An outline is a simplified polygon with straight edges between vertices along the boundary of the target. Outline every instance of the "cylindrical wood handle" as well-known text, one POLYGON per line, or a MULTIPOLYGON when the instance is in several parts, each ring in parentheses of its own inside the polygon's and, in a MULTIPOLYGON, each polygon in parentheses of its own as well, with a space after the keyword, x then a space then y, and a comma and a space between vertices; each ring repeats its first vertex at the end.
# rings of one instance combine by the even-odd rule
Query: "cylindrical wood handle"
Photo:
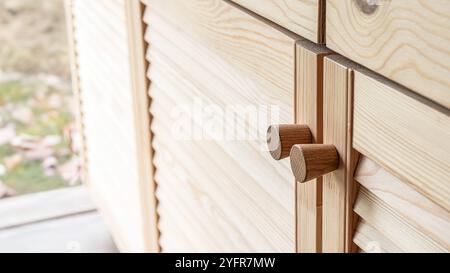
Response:
POLYGON ((268 128, 267 135, 267 142, 270 154, 276 160, 280 160, 285 158, 289 156, 292 146, 296 144, 305 144, 312 143, 312 138, 311 133, 309 127, 305 125, 285 124, 279 125, 273 125, 268 128))
POLYGON ((334 145, 318 144, 303 144, 299 145, 294 145, 291 150, 290 155, 290 159, 292 171, 297 181, 303 183, 324 175, 337 169, 339 165, 339 155, 334 145))

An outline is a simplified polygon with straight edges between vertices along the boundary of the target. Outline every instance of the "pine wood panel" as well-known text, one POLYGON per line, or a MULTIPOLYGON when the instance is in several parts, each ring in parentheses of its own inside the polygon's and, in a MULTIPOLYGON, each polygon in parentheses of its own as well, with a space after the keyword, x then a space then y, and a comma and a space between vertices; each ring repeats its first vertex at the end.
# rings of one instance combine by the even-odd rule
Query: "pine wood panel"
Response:
MULTIPOLYGON (((141 20, 139 16, 131 18, 126 16, 128 7, 139 2, 126 2, 122 0, 103 0, 99 1, 73 0, 70 7, 73 15, 75 49, 79 82, 81 107, 85 138, 87 167, 89 179, 89 187, 121 251, 132 252, 153 251, 158 241, 149 241, 150 221, 155 221, 150 216, 147 198, 152 198, 148 191, 143 191, 143 183, 150 183, 151 176, 140 177, 139 162, 151 162, 149 154, 141 153, 149 148, 137 143, 140 138, 150 137, 149 131, 139 126, 150 126, 145 123, 136 122, 136 116, 142 114, 135 112, 137 106, 133 91, 138 92, 135 85, 139 80, 131 67, 135 52, 130 47, 127 19, 141 20)), ((144 109, 144 115, 148 115, 148 111, 144 109)), ((128 9, 130 15, 133 12, 128 9)), ((145 77, 139 78, 144 81, 145 77)))
POLYGON ((154 0, 144 0, 152 8, 153 12, 159 14, 177 27, 182 29, 191 36, 211 49, 246 76, 252 81, 257 82, 275 93, 281 92, 285 96, 291 96, 294 89, 295 58, 293 58, 295 49, 295 41, 299 37, 292 34, 288 34, 264 23, 232 5, 226 2, 218 0, 205 1, 197 0, 168 0, 164 1, 154 0))
POLYGON ((446 107, 450 107, 450 34, 450 1, 444 0, 423 1, 417 0, 375 1, 379 5, 369 5, 367 0, 344 1, 340 0, 327 0, 326 31, 326 44, 333 50, 389 78, 446 107))
POLYGON ((450 111, 423 99, 402 87, 391 83, 366 71, 355 72, 354 124, 353 129, 354 133, 353 144, 356 149, 411 185, 417 190, 446 209, 450 210, 450 181, 449 177, 450 169, 450 111))
POLYGON ((353 198, 353 187, 354 183, 353 179, 354 169, 358 155, 352 148, 352 133, 351 129, 352 119, 353 79, 355 65, 339 55, 332 55, 325 58, 324 65, 324 84, 323 113, 323 139, 324 144, 331 144, 335 146, 339 155, 339 166, 337 170, 323 177, 323 200, 322 204, 323 218, 323 252, 349 252, 352 250, 353 214, 352 210, 353 198))
MULTIPOLYGON (((148 1, 149 7, 144 17, 148 25, 146 39, 150 45, 147 56, 151 64, 148 76, 152 82, 149 92, 152 99, 151 111, 153 115, 152 130, 154 134, 153 145, 155 150, 156 180, 158 184, 157 194, 159 202, 158 211, 160 215, 161 247, 164 252, 189 251, 293 252, 295 248, 294 207, 294 182, 287 161, 277 162, 271 159, 269 152, 261 150, 265 146, 267 125, 257 126, 239 118, 235 125, 226 120, 223 128, 256 129, 259 133, 256 139, 213 139, 213 135, 206 133, 206 139, 185 135, 186 139, 179 139, 173 132, 173 125, 182 119, 191 124, 194 132, 202 132, 207 128, 197 119, 193 119, 189 112, 180 117, 172 114, 182 106, 193 107, 200 99, 204 105, 214 105, 223 109, 228 106, 243 106, 274 105, 279 106, 279 120, 274 122, 293 123, 295 40, 222 1, 172 1, 148 1), (239 22, 239 28, 235 29, 232 25, 239 22), (277 75, 266 76, 275 70, 277 75), (189 14, 180 12, 184 9, 189 10, 189 14)), ((222 124, 220 118, 212 116, 209 121, 214 124, 222 124)), ((264 116, 268 114, 268 109, 261 108, 264 116)))
POLYGON ((377 230, 372 226, 363 220, 361 219, 354 234, 354 241, 359 247, 361 249, 366 253, 402 253, 401 249, 399 248, 392 242, 384 236, 381 232, 377 230))
POLYGON ((450 252, 450 213, 422 195, 396 177, 385 170, 367 157, 363 157, 360 161, 354 178, 369 191, 378 198, 387 204, 400 215, 406 219, 408 223, 424 233, 450 252))
POLYGON ((325 19, 323 15, 325 10, 324 1, 318 0, 231 0, 256 13, 293 32, 315 43, 322 43, 324 34, 324 26, 323 22, 325 19))
MULTIPOLYGON (((323 62, 324 56, 330 54, 330 51, 323 47, 315 45, 307 41, 298 41, 296 54, 297 60, 297 70, 296 74, 297 82, 295 98, 296 123, 309 126, 314 143, 323 143, 322 126, 323 80, 323 62)), ((303 184, 296 183, 296 207, 297 211, 296 215, 297 249, 298 252, 321 252, 322 246, 322 178, 317 179, 303 184)))
POLYGON ((413 225, 388 204, 382 200, 369 190, 361 186, 355 205, 354 210, 367 222, 382 234, 404 252, 447 252, 447 250, 431 238, 428 234, 424 233, 413 225))

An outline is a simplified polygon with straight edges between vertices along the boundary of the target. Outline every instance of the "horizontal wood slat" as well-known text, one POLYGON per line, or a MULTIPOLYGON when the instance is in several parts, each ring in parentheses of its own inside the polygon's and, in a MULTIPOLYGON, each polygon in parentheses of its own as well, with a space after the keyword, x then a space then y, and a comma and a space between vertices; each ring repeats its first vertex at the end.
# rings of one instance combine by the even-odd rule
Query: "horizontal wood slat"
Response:
POLYGON ((431 238, 413 225, 404 217, 400 214, 388 204, 381 199, 372 192, 364 187, 361 187, 355 205, 354 210, 358 215, 382 234, 404 252, 447 252, 447 250, 431 238))
POLYGON ((203 1, 199 0, 167 0, 163 1, 157 0, 144 0, 152 8, 152 12, 158 14, 177 28, 182 30, 197 41, 210 49, 237 69, 250 80, 276 93, 291 96, 294 90, 295 58, 295 41, 298 37, 289 35, 251 16, 232 5, 220 0, 203 1))
MULTIPOLYGON (((149 27, 145 36, 150 45, 147 57, 151 64, 148 76, 152 83, 149 92, 152 99, 151 112, 153 116, 152 127, 155 155, 158 207, 160 216, 161 246, 164 252, 187 251, 293 252, 295 248, 294 209, 294 183, 287 161, 277 162, 271 159, 269 152, 262 150, 266 143, 265 134, 267 127, 251 124, 239 117, 235 124, 225 120, 224 128, 232 127, 236 130, 256 129, 259 134, 256 139, 215 139, 209 133, 203 134, 205 125, 188 111, 181 116, 176 114, 180 107, 191 108, 200 100, 204 106, 213 105, 225 110, 227 106, 278 106, 279 118, 282 123, 293 123, 295 40, 222 1, 189 1, 189 8, 184 1, 163 1, 147 1, 150 6, 145 15, 145 20, 149 27), (173 125, 179 123, 191 124, 192 132, 201 132, 200 137, 174 134, 173 125), (275 73, 280 77, 273 81, 268 76, 261 80, 262 76, 269 73, 269 65, 273 65, 272 70, 284 67, 275 73), (239 30, 229 25, 239 21, 239 30), (259 49, 253 42, 264 44, 259 49), (250 64, 250 59, 255 59, 255 63, 250 64), (280 78, 284 79, 284 83, 278 82, 280 78), (179 238, 180 244, 173 238, 179 238)), ((214 116, 207 118, 211 124, 221 124, 221 119, 214 116)), ((270 109, 262 108, 262 115, 268 115, 270 109)))
POLYGON ((323 43, 324 25, 322 20, 325 20, 324 15, 324 1, 318 0, 238 0, 231 0, 234 2, 262 16, 287 29, 315 43, 323 43))
POLYGON ((355 84, 353 140, 353 144, 356 149, 411 185, 417 190, 447 210, 450 210, 450 181, 449 177, 450 171, 450 111, 421 98, 409 91, 369 72, 363 71, 355 73, 355 84))
POLYGON ((426 234, 449 251, 450 251, 450 213, 410 187, 405 183, 385 170, 367 157, 361 158, 355 175, 355 179, 368 190, 386 203, 399 214, 407 220, 409 224, 426 234))

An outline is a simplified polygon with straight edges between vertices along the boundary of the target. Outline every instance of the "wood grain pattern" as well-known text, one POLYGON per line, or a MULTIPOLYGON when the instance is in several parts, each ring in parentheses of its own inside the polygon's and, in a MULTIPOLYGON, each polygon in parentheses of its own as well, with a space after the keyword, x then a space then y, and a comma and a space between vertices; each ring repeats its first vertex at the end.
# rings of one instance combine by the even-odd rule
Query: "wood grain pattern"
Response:
POLYGON ((399 248, 392 242, 388 239, 379 231, 365 221, 361 219, 358 224, 357 228, 354 234, 354 242, 366 253, 400 253, 403 251, 399 248))
POLYGON ((326 37, 327 46, 333 50, 389 78, 450 109, 450 31, 450 1, 444 0, 435 0, 431 1, 413 0, 377 1, 378 6, 367 6, 367 0, 350 1, 334 0, 326 0, 327 9, 326 22, 327 26, 326 37))
MULTIPOLYGON (((297 41, 296 52, 296 81, 295 104, 295 120, 297 124, 306 124, 310 129, 314 143, 322 143, 323 139, 322 129, 323 79, 323 61, 325 56, 331 53, 328 49, 305 40, 297 41)), ((322 251, 322 179, 321 177, 312 182, 300 184, 296 183, 296 224, 297 252, 310 252, 314 253, 322 251)))
POLYGON ((292 146, 296 144, 307 144, 312 143, 312 138, 310 130, 307 125, 287 124, 281 124, 277 125, 272 125, 268 128, 267 137, 268 148, 270 153, 275 160, 280 160, 285 158, 289 156, 292 146))
POLYGON ((266 24, 232 5, 220 0, 203 1, 199 0, 182 1, 178 0, 168 0, 164 1, 154 0, 145 0, 144 2, 151 6, 153 11, 183 30, 191 36, 218 54, 242 73, 251 81, 257 82, 275 93, 281 92, 284 96, 291 96, 294 89, 295 60, 294 56, 295 52, 295 40, 300 38, 292 34, 288 34, 276 28, 266 24))
POLYGON ((78 70, 83 115, 84 130, 86 137, 89 179, 89 188, 93 194, 96 204, 100 207, 100 212, 106 221, 120 250, 127 252, 141 252, 149 250, 146 226, 144 217, 149 209, 142 204, 148 204, 142 199, 152 197, 143 195, 140 174, 138 167, 142 156, 150 156, 150 154, 142 154, 136 144, 137 134, 145 134, 149 138, 149 132, 140 131, 136 126, 136 114, 133 103, 133 90, 130 58, 132 58, 129 43, 126 12, 126 1, 120 0, 103 0, 99 1, 81 0, 74 0, 71 7, 73 15, 75 48, 77 54, 78 70))
POLYGON ((354 127, 354 135, 353 144, 356 149, 411 185, 417 190, 446 209, 450 210, 450 142, 450 111, 423 99, 402 87, 388 82, 382 78, 376 76, 372 73, 362 70, 355 73, 354 127))
POLYGON ((387 204, 399 214, 407 220, 409 224, 426 234, 449 251, 450 251, 450 213, 419 193, 402 181, 385 170, 367 157, 363 157, 360 161, 354 178, 369 191, 387 204))
POLYGON ((147 93, 150 84, 146 76, 149 65, 145 58, 148 45, 144 39, 144 35, 146 27, 143 18, 145 7, 140 0, 134 0, 130 1, 125 1, 126 22, 128 29, 128 40, 130 55, 131 88, 133 103, 132 107, 134 111, 134 124, 136 132, 136 137, 135 148, 137 152, 137 163, 139 182, 142 218, 143 220, 143 233, 145 237, 145 252, 160 252, 159 239, 159 231, 157 225, 158 217, 156 209, 157 203, 155 192, 156 184, 154 180, 154 174, 155 170, 152 163, 153 153, 151 145, 152 138, 150 125, 151 121, 151 117, 149 112, 150 102, 150 98, 147 93))
POLYGON ((231 0, 248 9, 293 32, 315 43, 323 43, 323 25, 322 20, 324 20, 322 14, 324 7, 323 1, 319 0, 231 0))
MULTIPOLYGON (((152 65, 147 74, 152 83, 149 92, 152 99, 151 112, 153 116, 152 128, 155 157, 158 204, 158 211, 160 215, 161 247, 164 252, 182 251, 267 252, 293 252, 295 248, 294 227, 294 183, 287 161, 275 162, 265 149, 267 124, 259 127, 239 117, 237 123, 214 116, 208 118, 211 124, 222 124, 224 128, 234 128, 238 130, 258 129, 257 139, 216 139, 207 129, 201 119, 194 118, 192 112, 183 112, 182 116, 176 114, 180 108, 191 109, 199 100, 204 105, 224 109, 228 106, 265 106, 276 105, 279 109, 279 123, 293 124, 293 111, 295 40, 281 33, 222 1, 189 1, 189 7, 185 7, 187 1, 148 1, 152 6, 147 9, 145 20, 148 25, 146 39, 150 45, 147 56, 152 65), (190 125, 193 132, 200 132, 200 137, 174 133, 173 125, 180 122, 180 118, 190 125), (269 74, 269 64, 284 68, 276 73, 286 81, 281 85, 271 81, 270 77, 260 80, 261 75, 269 74), (262 66, 250 70, 247 62, 252 58, 262 66), (262 51, 249 44, 264 43, 262 51), (184 7, 192 13, 180 15, 184 7), (227 25, 239 22, 239 29, 227 25), (282 56, 275 63, 274 56, 282 56)), ((269 114, 270 109, 262 108, 264 117, 269 114)))
POLYGON ((319 144, 299 144, 293 146, 290 156, 291 168, 295 177, 297 182, 304 183, 312 180, 336 170, 339 165, 339 157, 336 149, 333 145, 319 144))
POLYGON ((386 203, 369 190, 363 187, 361 187, 359 192, 358 199, 356 200, 354 209, 357 214, 382 234, 404 252, 447 252, 447 250, 436 242, 425 233, 418 229, 388 204, 386 203))
POLYGON ((351 145, 352 141, 352 115, 353 71, 356 65, 337 55, 333 55, 325 58, 324 65, 324 79, 323 128, 324 144, 330 144, 335 146, 339 154, 339 166, 337 170, 323 177, 323 252, 350 252, 352 248, 353 216, 352 210, 353 198, 353 173, 357 156, 352 149, 351 145))

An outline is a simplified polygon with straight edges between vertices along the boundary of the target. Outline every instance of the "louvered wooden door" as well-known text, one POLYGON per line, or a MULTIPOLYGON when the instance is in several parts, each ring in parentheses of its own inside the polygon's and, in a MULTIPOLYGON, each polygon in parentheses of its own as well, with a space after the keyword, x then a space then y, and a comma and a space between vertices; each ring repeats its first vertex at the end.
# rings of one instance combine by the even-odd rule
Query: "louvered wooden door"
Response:
POLYGON ((294 252, 295 245, 294 185, 288 162, 279 163, 272 160, 266 149, 266 132, 270 115, 280 117, 277 122, 292 123, 294 118, 295 46, 296 37, 290 36, 248 14, 237 7, 225 1, 178 0, 154 1, 144 1, 148 6, 144 17, 148 27, 145 36, 149 46, 147 55, 150 65, 148 76, 151 82, 150 88, 153 141, 155 156, 158 208, 161 247, 163 251, 294 252), (260 111, 257 123, 237 115, 235 120, 223 118, 220 113, 234 108, 260 111), (256 130, 256 135, 239 138, 239 133, 256 130), (176 130, 180 124, 189 126, 190 130, 176 130), (219 126, 218 130, 207 131, 208 125, 219 126), (196 107, 204 113, 196 117, 196 107))

